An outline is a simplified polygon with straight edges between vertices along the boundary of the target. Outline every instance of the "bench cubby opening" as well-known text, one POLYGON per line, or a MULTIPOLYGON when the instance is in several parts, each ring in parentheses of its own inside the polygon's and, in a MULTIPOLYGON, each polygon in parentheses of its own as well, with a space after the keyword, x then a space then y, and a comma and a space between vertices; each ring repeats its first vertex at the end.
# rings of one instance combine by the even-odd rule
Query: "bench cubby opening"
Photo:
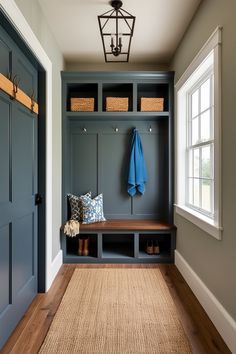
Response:
POLYGON ((98 241, 97 234, 89 234, 83 235, 85 234, 80 234, 75 237, 66 237, 66 242, 67 256, 70 257, 70 256, 74 258, 74 257, 83 258, 97 258, 98 254, 98 241), (79 242, 79 238, 83 239, 87 238, 88 236, 89 242, 89 255, 87 256, 79 256, 78 254, 79 242))
POLYGON ((170 258, 171 256, 171 233, 166 233, 164 234, 139 234, 139 257, 142 258, 170 258), (153 242, 153 247, 156 243, 157 242, 159 246, 160 252, 159 254, 150 254, 146 253, 147 243, 152 244, 153 242))
POLYGON ((134 257, 134 238, 132 234, 116 234, 112 233, 114 234, 103 234, 102 237, 103 244, 102 245, 102 258, 129 258, 134 257))

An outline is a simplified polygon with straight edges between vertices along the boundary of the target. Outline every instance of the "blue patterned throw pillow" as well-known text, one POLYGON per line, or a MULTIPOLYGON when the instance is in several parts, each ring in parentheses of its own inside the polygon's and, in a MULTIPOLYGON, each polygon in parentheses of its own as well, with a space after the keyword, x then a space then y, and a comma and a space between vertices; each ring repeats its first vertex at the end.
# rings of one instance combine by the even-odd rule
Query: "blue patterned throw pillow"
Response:
POLYGON ((91 197, 84 196, 81 198, 83 211, 83 224, 88 224, 97 222, 106 221, 103 211, 103 195, 101 194, 99 195, 93 199, 89 198, 91 197))
POLYGON ((89 192, 84 195, 78 196, 76 196, 72 194, 68 194, 69 204, 70 202, 71 214, 71 219, 73 220, 82 221, 83 219, 83 212, 81 198, 86 197, 91 198, 91 192, 89 192))

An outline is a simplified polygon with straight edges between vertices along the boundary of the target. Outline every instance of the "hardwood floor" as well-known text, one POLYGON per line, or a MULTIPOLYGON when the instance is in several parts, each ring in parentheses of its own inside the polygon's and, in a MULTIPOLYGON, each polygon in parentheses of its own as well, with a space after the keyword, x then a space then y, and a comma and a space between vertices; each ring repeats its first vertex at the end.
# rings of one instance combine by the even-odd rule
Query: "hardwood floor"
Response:
POLYGON ((161 271, 165 279, 179 314, 179 317, 192 348, 192 352, 198 354, 226 354, 231 353, 194 295, 175 266, 173 265, 143 265, 139 264, 127 265, 86 265, 72 265, 65 264, 61 268, 51 288, 47 294, 38 294, 32 303, 24 316, 0 353, 29 354, 36 354, 40 348, 56 312, 65 291, 75 268, 87 268, 122 267, 120 268, 158 267, 161 271))

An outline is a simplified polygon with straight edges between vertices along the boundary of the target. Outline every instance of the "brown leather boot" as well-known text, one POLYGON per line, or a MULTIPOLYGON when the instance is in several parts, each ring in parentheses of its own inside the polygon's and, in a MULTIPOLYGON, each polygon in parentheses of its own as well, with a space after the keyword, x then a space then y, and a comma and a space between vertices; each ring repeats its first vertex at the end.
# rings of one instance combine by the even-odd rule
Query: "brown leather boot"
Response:
POLYGON ((89 254, 89 239, 88 237, 84 239, 83 250, 83 256, 88 256, 89 254))
POLYGON ((152 240, 148 240, 146 246, 146 253, 150 255, 154 254, 153 253, 153 241, 152 240))
POLYGON ((83 255, 84 241, 83 239, 79 237, 79 240, 78 245, 79 243, 78 248, 78 255, 81 256, 83 255))
POLYGON ((160 254, 160 249, 159 245, 158 240, 154 240, 153 243, 153 253, 156 255, 160 254))

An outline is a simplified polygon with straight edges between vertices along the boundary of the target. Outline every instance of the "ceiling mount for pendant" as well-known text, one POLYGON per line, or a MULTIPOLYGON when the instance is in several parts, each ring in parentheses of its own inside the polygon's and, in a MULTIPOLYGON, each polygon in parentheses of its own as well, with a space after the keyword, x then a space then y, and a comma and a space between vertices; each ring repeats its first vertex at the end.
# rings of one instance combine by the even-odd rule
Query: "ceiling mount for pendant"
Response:
POLYGON ((110 10, 99 16, 98 17, 99 26, 102 39, 105 61, 108 62, 128 62, 129 60, 131 41, 133 34, 135 21, 135 17, 122 8, 123 4, 121 0, 113 0, 109 2, 113 9, 110 10))
POLYGON ((116 9, 114 10, 118 10, 121 6, 122 7, 123 4, 121 0, 111 0, 110 3, 110 5, 114 8, 116 9))

